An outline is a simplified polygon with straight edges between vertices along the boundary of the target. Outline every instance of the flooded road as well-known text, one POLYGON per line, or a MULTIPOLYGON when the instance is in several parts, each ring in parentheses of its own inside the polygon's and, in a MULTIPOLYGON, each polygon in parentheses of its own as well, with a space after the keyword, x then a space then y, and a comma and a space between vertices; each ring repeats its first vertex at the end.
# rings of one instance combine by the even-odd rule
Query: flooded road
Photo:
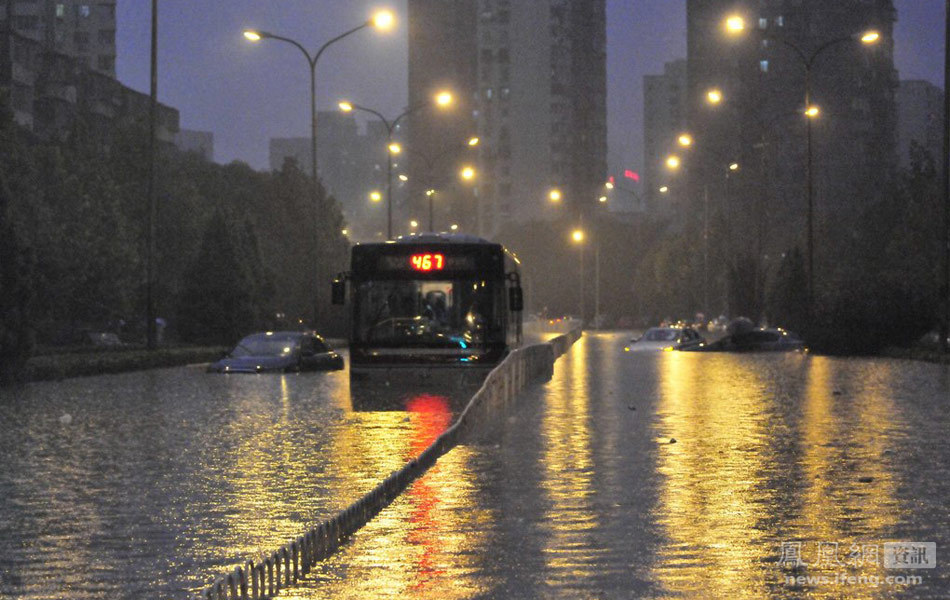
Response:
MULTIPOLYGON (((282 593, 280 598, 950 598, 950 446, 950 366, 877 359, 832 359, 805 355, 623 354, 625 335, 588 333, 556 365, 553 380, 525 391, 519 404, 478 440, 453 450, 296 588, 282 593), (938 566, 932 569, 885 569, 885 544, 904 541, 935 543, 938 566), (920 582, 884 582, 894 576, 920 576, 920 582)), ((447 426, 471 390, 406 394, 350 389, 347 372, 279 376, 221 377, 188 368, 37 384, 0 393, 0 599, 190 598, 212 579, 255 553, 273 549, 351 502, 419 452, 447 426)))
POLYGON ((877 359, 835 359, 802 355, 740 355, 683 353, 623 354, 624 335, 588 333, 557 364, 553 381, 529 391, 495 436, 453 451, 337 555, 319 567, 305 589, 292 591, 287 598, 866 598, 950 598, 950 573, 946 557, 950 542, 950 452, 945 440, 950 427, 950 369, 945 366, 877 359), (935 542, 939 559, 935 569, 885 569, 885 544, 901 541, 935 542), (899 583, 918 575, 920 583, 899 583))

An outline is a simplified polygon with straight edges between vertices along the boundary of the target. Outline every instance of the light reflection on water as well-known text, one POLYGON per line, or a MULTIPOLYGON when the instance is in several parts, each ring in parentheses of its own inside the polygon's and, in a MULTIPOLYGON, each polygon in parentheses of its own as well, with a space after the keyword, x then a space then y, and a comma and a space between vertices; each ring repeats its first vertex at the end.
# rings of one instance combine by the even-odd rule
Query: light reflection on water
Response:
MULTIPOLYGON (((782 541, 804 541, 806 561, 814 561, 817 541, 839 543, 841 559, 851 545, 900 540, 935 541, 940 549, 950 547, 950 448, 943 442, 950 427, 950 368, 901 361, 832 359, 805 355, 624 354, 621 334, 587 334, 558 364, 552 381, 525 391, 517 411, 501 416, 497 434, 453 450, 297 588, 281 594, 281 598, 788 598, 941 598, 950 596, 947 568, 924 572, 924 587, 787 587, 784 575, 834 574, 831 566, 787 572, 778 564, 782 541)), ((22 599, 183 598, 260 550, 271 550, 353 501, 426 447, 447 426, 473 390, 405 392, 361 386, 351 388, 347 373, 234 377, 207 375, 191 368, 65 381, 0 393, 0 596, 22 599)), ((853 575, 887 575, 879 566, 837 569, 853 575)))

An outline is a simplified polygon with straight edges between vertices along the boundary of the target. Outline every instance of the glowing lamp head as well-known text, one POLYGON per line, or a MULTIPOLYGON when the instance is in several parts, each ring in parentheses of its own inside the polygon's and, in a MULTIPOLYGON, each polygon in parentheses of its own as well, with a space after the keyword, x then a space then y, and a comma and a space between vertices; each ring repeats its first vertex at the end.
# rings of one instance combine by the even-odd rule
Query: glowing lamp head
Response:
POLYGON ((805 116, 809 118, 817 118, 820 114, 820 110, 818 106, 813 105, 806 108, 804 112, 805 116))
POLYGON ((444 108, 450 107, 453 101, 453 95, 447 91, 443 91, 438 93, 435 97, 435 102, 437 106, 444 108))
POLYGON ((678 144, 682 147, 686 148, 691 146, 693 143, 693 139, 691 135, 685 133, 678 136, 678 144))
POLYGON ((861 35, 860 40, 863 43, 869 45, 874 44, 880 41, 881 36, 879 32, 872 30, 870 30, 861 35))
POLYGON ((679 157, 675 155, 671 155, 667 157, 665 162, 668 169, 673 170, 677 170, 681 165, 681 161, 679 157))
POLYGON ((605 185, 606 189, 610 190, 614 189, 615 186, 613 182, 608 181, 605 185))
POLYGON ((608 199, 607 198, 606 196, 602 196, 597 200, 601 203, 606 203, 608 199))
POLYGON ((468 146, 473 147, 478 146, 480 142, 480 138, 479 137, 473 136, 467 142, 468 146))
POLYGON ((395 16, 390 10, 380 10, 375 13, 370 20, 372 26, 381 31, 386 31, 392 28, 395 22, 395 16))
POLYGON ((452 224, 449 228, 453 231, 457 231, 459 227, 457 224, 452 224))
POLYGON ((571 237, 573 242, 578 243, 583 242, 584 238, 584 233, 581 229, 577 229, 572 232, 571 237))
POLYGON ((339 108, 342 112, 347 113, 352 112, 354 109, 353 105, 347 101, 342 101, 337 104, 339 108))
POLYGON ((731 35, 740 35, 745 29, 745 21, 743 17, 738 15, 733 15, 726 18, 725 25, 726 32, 731 35))
POLYGON ((714 88, 707 91, 706 96, 707 102, 713 105, 717 105, 721 103, 723 99, 723 94, 718 88, 714 88))
POLYGON ((401 153, 402 149, 400 144, 394 142, 390 144, 389 144, 388 148, 391 154, 396 155, 401 153))
POLYGON ((408 176, 404 174, 400 174, 398 177, 398 179, 402 182, 406 182, 409 180, 408 176))
POLYGON ((470 166, 464 166, 460 172, 460 176, 463 180, 467 181, 471 181, 475 177, 476 173, 475 169, 470 166))
POLYGON ((548 195, 550 201, 556 203, 562 201, 562 192, 558 189, 551 189, 548 195))
POLYGON ((243 31, 243 35, 247 40, 252 42, 256 42, 260 41, 263 37, 259 31, 253 30, 248 29, 243 31))
POLYGON ((734 162, 729 165, 729 170, 734 172, 739 170, 739 164, 735 162, 734 162))
POLYGON ((417 228, 418 226, 418 221, 414 220, 411 220, 410 223, 410 227, 413 228, 417 228))
POLYGON ((663 194, 665 194, 669 192, 669 187, 667 186, 661 186, 658 191, 663 194))
POLYGON ((369 196, 372 202, 380 202, 382 199, 382 194, 378 191, 372 191, 369 196))

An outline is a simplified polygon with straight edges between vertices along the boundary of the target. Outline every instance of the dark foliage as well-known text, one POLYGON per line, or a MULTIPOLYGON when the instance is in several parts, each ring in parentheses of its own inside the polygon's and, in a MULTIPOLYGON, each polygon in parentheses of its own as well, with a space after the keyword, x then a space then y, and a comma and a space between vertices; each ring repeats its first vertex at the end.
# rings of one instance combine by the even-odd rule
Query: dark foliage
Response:
POLYGON ((258 328, 260 320, 256 310, 251 276, 238 251, 228 223, 222 213, 217 212, 208 221, 199 252, 185 272, 177 311, 179 336, 185 342, 201 344, 232 344, 244 335, 258 328))
POLYGON ((4 180, 0 175, 0 385, 19 381, 24 378, 26 363, 32 351, 34 337, 30 315, 34 295, 32 285, 33 260, 31 251, 23 247, 9 211, 9 192, 4 180))
MULTIPOLYGON (((229 339, 238 331, 281 319, 283 323, 310 324, 316 308, 318 326, 338 326, 324 333, 339 333, 342 311, 330 306, 328 288, 331 275, 345 269, 349 245, 341 232, 342 217, 335 201, 313 185, 293 164, 276 173, 259 173, 241 162, 220 166, 160 144, 157 168, 156 315, 166 320, 172 337, 179 332, 188 339, 212 334, 194 319, 187 326, 176 318, 186 298, 214 302, 233 319, 248 319, 229 330, 219 323, 210 329, 229 339), (204 244, 211 232, 205 228, 217 213, 218 234, 236 249, 228 256, 218 257, 204 244), (241 279, 222 283, 212 269, 227 259, 240 266, 241 279), (202 294, 197 288, 208 283, 202 294), (196 278, 200 266, 206 269, 196 278)), ((30 278, 35 298, 32 323, 42 345, 75 343, 85 331, 114 331, 128 342, 142 342, 145 331, 146 185, 146 129, 143 123, 124 123, 107 132, 90 130, 80 120, 59 140, 41 140, 14 124, 7 111, 0 125, 0 173, 10 189, 9 224, 17 230, 22 247, 31 249, 34 257, 30 278)), ((24 260, 22 249, 13 253, 24 260)))
POLYGON ((778 271, 773 279, 768 293, 766 315, 770 324, 788 329, 799 334, 804 334, 808 324, 807 291, 807 275, 802 254, 798 247, 785 254, 778 271))
POLYGON ((809 346, 820 353, 848 355, 873 355, 890 346, 906 346, 912 344, 931 328, 935 308, 933 298, 908 283, 873 280, 868 279, 864 284, 840 291, 834 297, 828 298, 818 305, 816 316, 802 331, 809 346))

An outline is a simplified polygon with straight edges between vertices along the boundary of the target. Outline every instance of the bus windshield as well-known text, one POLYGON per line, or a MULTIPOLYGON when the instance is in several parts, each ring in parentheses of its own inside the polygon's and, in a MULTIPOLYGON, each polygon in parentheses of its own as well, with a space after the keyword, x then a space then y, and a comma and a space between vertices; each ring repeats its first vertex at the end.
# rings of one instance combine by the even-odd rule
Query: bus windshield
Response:
POLYGON ((473 279, 440 280, 376 280, 359 283, 356 289, 355 341, 376 346, 422 346, 465 349, 504 339, 504 328, 498 317, 501 313, 498 305, 502 290, 495 291, 489 282, 473 279))

